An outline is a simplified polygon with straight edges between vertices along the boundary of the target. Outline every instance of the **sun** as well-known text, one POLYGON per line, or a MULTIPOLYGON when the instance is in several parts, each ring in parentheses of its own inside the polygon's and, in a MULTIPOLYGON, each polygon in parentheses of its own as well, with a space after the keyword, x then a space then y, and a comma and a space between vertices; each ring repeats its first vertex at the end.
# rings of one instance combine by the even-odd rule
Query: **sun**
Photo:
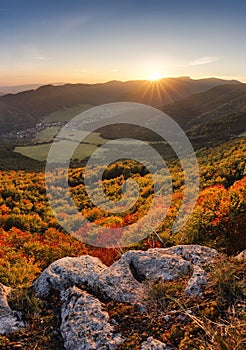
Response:
POLYGON ((150 79, 148 80, 155 81, 156 81, 160 79, 161 78, 161 74, 157 72, 153 72, 152 74, 151 72, 150 79))

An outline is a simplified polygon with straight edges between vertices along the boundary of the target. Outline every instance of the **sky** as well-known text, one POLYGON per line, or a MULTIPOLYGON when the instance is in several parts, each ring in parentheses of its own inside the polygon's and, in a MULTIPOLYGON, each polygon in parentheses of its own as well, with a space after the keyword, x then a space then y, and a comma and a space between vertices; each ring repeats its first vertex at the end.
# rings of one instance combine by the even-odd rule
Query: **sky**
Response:
POLYGON ((27 0, 0 0, 0 86, 34 83, 40 84, 65 82, 78 83, 91 83, 120 80, 150 79, 153 75, 163 77, 187 76, 198 78, 214 76, 227 79, 235 78, 246 82, 246 2, 242 0, 212 0, 187 0, 153 0, 149 1, 129 0, 92 0, 88 1, 80 0, 27 0))

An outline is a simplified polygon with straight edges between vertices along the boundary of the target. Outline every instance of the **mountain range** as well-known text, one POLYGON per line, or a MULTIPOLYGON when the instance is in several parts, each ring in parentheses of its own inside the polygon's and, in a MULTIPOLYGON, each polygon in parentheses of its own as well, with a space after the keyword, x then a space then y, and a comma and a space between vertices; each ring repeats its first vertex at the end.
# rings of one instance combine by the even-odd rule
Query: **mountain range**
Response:
MULTIPOLYGON (((37 89, 39 87, 43 85, 43 84, 24 84, 20 85, 16 85, 0 86, 0 95, 10 94, 14 94, 29 90, 33 89, 37 89)), ((56 82, 58 83, 53 83, 53 85, 62 85, 66 83, 60 83, 56 82)))
MULTIPOLYGON (((59 86, 49 85, 39 87, 35 90, 29 90, 15 94, 8 94, 0 97, 0 134, 21 130, 28 128, 34 127, 37 123, 42 122, 43 118, 51 113, 62 111, 66 108, 71 108, 76 106, 85 105, 93 106, 107 103, 124 101, 145 103, 160 108, 169 106, 167 110, 180 122, 182 109, 187 110, 185 98, 191 98, 190 103, 192 106, 192 117, 198 117, 194 115, 195 111, 201 111, 196 105, 201 103, 202 108, 206 108, 201 95, 193 95, 203 93, 212 88, 211 99, 213 100, 213 94, 217 95, 216 88, 220 86, 229 86, 227 91, 228 95, 226 99, 237 97, 237 94, 242 95, 245 88, 244 84, 234 81, 230 81, 213 78, 194 80, 187 77, 182 77, 178 78, 172 78, 162 79, 157 82, 153 82, 140 80, 127 82, 113 81, 102 84, 67 84, 59 86), (181 104, 177 104, 179 100, 181 104)), ((216 103, 220 104, 223 98, 217 98, 216 103)), ((207 108, 204 112, 208 112, 207 108)))
POLYGON ((221 141, 238 136, 246 130, 246 84, 229 84, 215 87, 203 93, 193 95, 185 99, 165 107, 162 109, 171 117, 178 122, 195 144, 196 143, 206 145, 206 143, 212 143, 214 140, 221 141))

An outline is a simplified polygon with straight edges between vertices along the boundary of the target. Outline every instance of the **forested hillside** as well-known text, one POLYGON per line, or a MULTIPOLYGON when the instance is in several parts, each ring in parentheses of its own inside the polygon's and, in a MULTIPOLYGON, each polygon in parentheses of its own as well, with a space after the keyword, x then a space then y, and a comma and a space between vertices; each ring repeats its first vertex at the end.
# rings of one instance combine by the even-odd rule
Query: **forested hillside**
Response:
MULTIPOLYGON (((54 295, 45 302, 39 300, 31 287, 33 280, 52 262, 62 257, 88 255, 99 257, 105 265, 110 265, 129 249, 144 250, 154 247, 168 247, 179 244, 197 244, 206 245, 217 249, 221 252, 234 255, 246 248, 245 214, 246 210, 246 174, 245 165, 246 143, 244 138, 239 138, 212 148, 203 149, 198 152, 201 180, 199 197, 193 213, 183 229, 174 234, 170 231, 182 201, 183 177, 178 161, 169 161, 173 184, 172 203, 166 218, 159 226, 155 233, 135 244, 124 248, 97 248, 82 243, 63 231, 48 204, 43 173, 24 170, 0 170, 0 282, 14 288, 10 301, 11 307, 21 311, 27 324, 25 328, 6 336, 0 336, 0 343, 3 348, 10 349, 21 347, 26 350, 36 346, 40 349, 63 349, 63 342, 60 335, 60 301, 58 296, 54 295)), ((244 297, 243 287, 245 262, 221 257, 208 271, 209 284, 204 289, 204 296, 199 298, 184 296, 183 292, 188 277, 164 283, 144 283, 148 300, 147 309, 144 313, 132 305, 110 301, 105 306, 110 316, 117 319, 117 329, 125 336, 125 341, 121 348, 140 349, 140 344, 150 335, 175 347, 189 350, 207 344, 213 350, 223 343, 230 347, 238 342, 238 349, 243 349, 245 343, 243 339, 244 297), (183 315, 185 309, 193 310, 191 316, 183 315), (129 323, 135 325, 129 333, 129 323), (170 318, 166 319, 166 312, 170 312, 170 318), (218 338, 212 337, 215 331, 218 338)), ((105 172, 103 186, 110 199, 120 199, 123 181, 131 176, 138 182, 140 189, 140 196, 135 206, 123 215, 104 214, 90 202, 84 189, 83 168, 70 169, 69 182, 71 195, 83 214, 91 221, 106 227, 119 227, 133 223, 147 212, 153 196, 153 183, 149 172, 141 165, 132 161, 120 161, 110 166, 105 172)), ((61 209, 60 219, 66 220, 66 215, 61 212, 66 209, 66 201, 61 197, 58 204, 61 209)), ((96 243, 106 238, 98 236, 96 243)), ((56 181, 60 180, 58 171, 56 181)))
MULTIPOLYGON (((201 177, 201 188, 198 201, 190 220, 187 222, 185 230, 174 235, 170 231, 182 199, 183 178, 178 163, 174 162, 169 164, 171 170, 174 191, 171 208, 165 220, 159 227, 155 237, 150 237, 139 243, 135 247, 145 249, 153 244, 153 238, 156 246, 169 246, 180 243, 199 243, 208 245, 230 254, 234 254, 241 250, 246 248, 245 211, 246 172, 245 167, 246 144, 244 139, 238 139, 213 149, 203 150, 198 155, 201 177)), ((48 204, 45 191, 44 173, 40 172, 16 171, 1 171, 0 182, 0 204, 1 256, 0 278, 2 282, 15 286, 29 283, 38 272, 54 260, 67 255, 78 255, 89 251, 94 255, 99 255, 105 263, 110 264, 117 255, 117 251, 88 247, 62 231, 48 204)), ((112 201, 121 195, 121 187, 125 178, 132 177, 137 180, 140 187, 140 197, 135 206, 125 215, 104 214, 88 200, 83 183, 83 169, 71 169, 69 182, 73 198, 86 217, 98 224, 109 227, 118 227, 133 223, 147 211, 153 194, 153 185, 150 174, 137 164, 119 162, 110 166, 105 174, 105 189, 112 201)), ((61 197, 60 206, 64 205, 61 197)))

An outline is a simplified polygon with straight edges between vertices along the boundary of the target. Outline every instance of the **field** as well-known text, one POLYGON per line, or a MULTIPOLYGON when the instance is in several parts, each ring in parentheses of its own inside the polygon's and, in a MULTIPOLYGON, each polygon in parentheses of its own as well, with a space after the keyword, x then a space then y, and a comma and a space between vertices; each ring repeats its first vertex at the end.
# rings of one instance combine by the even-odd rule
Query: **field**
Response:
POLYGON ((37 133, 35 137, 34 142, 41 143, 47 142, 51 142, 58 133, 60 128, 56 126, 50 126, 52 127, 48 127, 41 131, 37 133))
MULTIPOLYGON (((58 131, 58 127, 50 127, 38 133, 36 137, 36 141, 48 142, 46 143, 27 146, 20 146, 16 147, 14 151, 25 156, 35 160, 42 161, 46 161, 51 145, 51 142, 58 131)), ((93 133, 86 138, 83 143, 79 144, 73 155, 73 159, 77 159, 81 161, 85 160, 88 157, 95 151, 98 145, 104 144, 106 140, 100 137, 99 133, 93 133)))

